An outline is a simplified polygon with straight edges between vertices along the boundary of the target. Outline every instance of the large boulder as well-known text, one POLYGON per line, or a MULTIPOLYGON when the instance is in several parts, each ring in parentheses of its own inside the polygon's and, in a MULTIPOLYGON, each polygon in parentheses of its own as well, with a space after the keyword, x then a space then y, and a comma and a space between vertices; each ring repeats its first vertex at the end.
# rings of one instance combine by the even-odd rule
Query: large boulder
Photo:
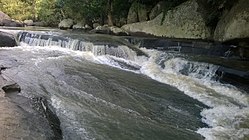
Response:
POLYGON ((199 6, 196 0, 190 0, 178 6, 172 10, 169 10, 164 17, 163 12, 154 19, 153 20, 139 23, 128 24, 123 26, 122 29, 123 29, 129 32, 142 32, 153 35, 158 36, 171 37, 176 38, 180 38, 201 39, 210 39, 211 37, 211 33, 210 29, 206 26, 205 21, 202 16, 198 11, 199 6))
POLYGON ((23 27, 23 24, 17 21, 12 20, 8 15, 0 11, 0 26, 4 26, 15 27, 23 27))
POLYGON ((4 25, 3 21, 6 20, 11 20, 11 18, 6 14, 1 11, 0 12, 0 26, 3 26, 4 25))
POLYGON ((148 7, 145 5, 141 4, 137 2, 134 2, 131 6, 129 10, 127 19, 127 23, 133 23, 137 22, 146 21, 148 20, 148 7))
POLYGON ((224 15, 218 23, 216 29, 215 28, 214 39, 215 39, 219 41, 226 41, 234 39, 243 38, 249 38, 249 1, 247 0, 239 0, 237 4, 234 5, 230 11, 225 14, 224 15))
POLYGON ((24 22, 23 23, 27 26, 33 26, 34 24, 33 20, 24 20, 24 22))
POLYGON ((149 15, 149 17, 151 20, 158 16, 161 12, 162 13, 165 7, 165 2, 163 1, 161 1, 156 4, 156 5, 151 11, 149 15))
POLYGON ((74 23, 72 19, 65 19, 61 21, 58 26, 60 29, 71 29, 72 28, 74 23))
POLYGON ((12 47, 17 46, 16 40, 15 40, 14 36, 5 32, 1 32, 0 30, 0 47, 12 47))
POLYGON ((85 27, 85 22, 78 22, 77 24, 73 25, 73 29, 84 29, 85 27))
POLYGON ((24 24, 17 21, 6 19, 4 19, 2 23, 3 23, 3 26, 14 27, 23 27, 24 25, 24 24))

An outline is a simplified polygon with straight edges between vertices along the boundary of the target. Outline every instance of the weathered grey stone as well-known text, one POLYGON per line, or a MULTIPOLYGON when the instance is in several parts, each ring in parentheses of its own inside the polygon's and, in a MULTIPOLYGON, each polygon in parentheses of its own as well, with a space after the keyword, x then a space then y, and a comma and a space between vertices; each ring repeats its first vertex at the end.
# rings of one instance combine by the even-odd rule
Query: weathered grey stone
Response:
POLYGON ((76 23, 78 24, 73 25, 73 29, 84 29, 85 27, 85 23, 81 22, 76 23))
POLYGON ((154 19, 156 17, 161 13, 162 13, 165 6, 165 2, 163 1, 161 1, 156 4, 156 5, 151 11, 149 15, 150 20, 154 19))
POLYGON ((115 35, 124 35, 125 36, 130 34, 124 30, 120 28, 115 26, 111 26, 110 28, 109 26, 110 31, 115 35))
POLYGON ((3 21, 6 20, 11 20, 11 18, 6 14, 1 11, 0 12, 0 26, 3 26, 4 25, 3 21))
POLYGON ((202 39, 207 39, 211 38, 211 32, 209 28, 205 25, 205 21, 202 17, 200 13, 198 11, 199 4, 195 1, 197 0, 190 0, 178 6, 172 10, 168 11, 164 18, 162 13, 154 19, 153 20, 139 23, 128 24, 123 26, 122 29, 123 29, 129 32, 142 32, 153 35, 158 36, 170 37, 177 38, 181 38, 202 39))
POLYGON ((17 44, 15 39, 13 35, 3 32, 0 31, 0 47, 12 47, 17 46, 17 44))
POLYGON ((33 20, 24 20, 24 22, 23 23, 28 26, 33 26, 34 24, 33 20))
POLYGON ((247 0, 239 0, 237 4, 226 14, 224 15, 218 23, 218 24, 215 30, 214 37, 215 40, 224 41, 240 38, 248 38, 249 36, 249 1, 247 0))
POLYGON ((23 23, 18 22, 10 19, 3 19, 1 23, 2 26, 15 27, 23 27, 24 26, 23 23))
POLYGON ((58 26, 60 29, 69 29, 73 27, 73 20, 71 19, 65 19, 61 21, 58 26))

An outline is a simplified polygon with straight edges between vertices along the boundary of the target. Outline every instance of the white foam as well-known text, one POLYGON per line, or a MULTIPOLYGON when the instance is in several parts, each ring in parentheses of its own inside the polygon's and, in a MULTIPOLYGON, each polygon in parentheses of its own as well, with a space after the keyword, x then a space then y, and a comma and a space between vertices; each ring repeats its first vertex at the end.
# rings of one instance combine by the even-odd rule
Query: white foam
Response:
MULTIPOLYGON (((191 62, 181 58, 174 58, 174 56, 170 56, 166 59, 164 64, 166 68, 163 68, 157 64, 158 57, 163 56, 162 52, 153 50, 141 49, 145 52, 150 55, 150 58, 140 57, 134 57, 133 61, 108 55, 96 56, 91 52, 86 52, 74 51, 63 48, 49 46, 51 47, 45 47, 44 49, 60 51, 66 54, 72 55, 78 57, 82 57, 93 62, 97 63, 104 64, 123 69, 117 62, 113 61, 115 59, 126 63, 132 66, 141 66, 140 72, 158 81, 175 87, 182 91, 187 95, 193 98, 198 100, 204 104, 212 108, 206 109, 201 112, 203 122, 209 125, 211 128, 200 128, 197 132, 204 136, 208 140, 237 139, 244 139, 248 137, 249 131, 249 108, 249 99, 248 95, 242 92, 234 86, 229 85, 220 83, 212 80, 212 76, 213 77, 218 67, 213 65, 202 63, 195 62, 191 62), (181 71, 190 65, 187 75, 182 74, 181 71)), ((36 47, 38 48, 24 46, 23 49, 30 49, 33 51, 40 51, 41 47, 36 47)))
POLYGON ((220 83, 212 80, 212 76, 213 77, 218 67, 213 65, 209 65, 204 63, 190 62, 181 58, 173 58, 166 60, 165 64, 165 68, 161 68, 156 62, 157 58, 161 52, 152 50, 142 49, 145 51, 150 55, 151 55, 149 61, 142 63, 141 73, 142 73, 160 82, 168 84, 177 88, 182 91, 189 96, 193 98, 198 100, 211 108, 212 109, 206 109, 201 112, 203 122, 209 125, 211 128, 200 128, 197 132, 204 136, 208 140, 236 139, 244 139, 248 138, 249 130, 249 99, 248 95, 242 92, 238 89, 233 86, 220 83), (180 71, 184 69, 187 63, 189 66, 189 62, 192 69, 188 71, 188 75, 183 75, 180 71), (202 75, 200 70, 203 70, 207 65, 207 69, 202 75))

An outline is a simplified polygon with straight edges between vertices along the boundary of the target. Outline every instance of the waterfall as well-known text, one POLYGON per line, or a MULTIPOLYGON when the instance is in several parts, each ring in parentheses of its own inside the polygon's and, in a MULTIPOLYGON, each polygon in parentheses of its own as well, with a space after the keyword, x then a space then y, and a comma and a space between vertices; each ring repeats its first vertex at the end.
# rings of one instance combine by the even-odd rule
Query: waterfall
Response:
POLYGON ((33 32, 19 32, 17 36, 18 36, 18 41, 21 42, 28 44, 30 46, 58 46, 63 48, 67 48, 71 50, 88 52, 92 52, 95 56, 108 55, 129 60, 134 60, 136 55, 137 55, 135 51, 127 46, 121 44, 119 45, 107 43, 97 42, 86 41, 84 38, 75 39, 68 37, 61 36, 53 34, 51 34, 51 35, 33 32))

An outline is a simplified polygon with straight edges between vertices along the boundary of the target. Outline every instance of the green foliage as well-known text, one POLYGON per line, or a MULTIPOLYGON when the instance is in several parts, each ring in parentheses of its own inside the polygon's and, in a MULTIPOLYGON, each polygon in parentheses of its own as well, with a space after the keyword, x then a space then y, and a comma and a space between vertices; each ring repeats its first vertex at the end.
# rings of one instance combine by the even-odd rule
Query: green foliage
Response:
POLYGON ((32 8, 32 6, 27 3, 27 2, 19 0, 0 0, 1 9, 0 10, 6 13, 11 17, 18 20, 22 20, 32 18, 34 15, 32 8))
MULTIPOLYGON (((21 20, 30 19, 42 21, 46 22, 50 26, 56 25, 61 20, 64 18, 71 18, 77 21, 85 20, 90 22, 95 21, 99 22, 107 20, 107 16, 111 14, 112 18, 116 21, 127 17, 128 13, 131 3, 136 2, 153 7, 151 6, 155 5, 159 0, 110 0, 111 4, 112 5, 108 4, 108 0, 0 0, 0 10, 4 12, 14 19, 21 20)), ((163 0, 167 3, 166 11, 170 8, 185 0, 163 0)))
POLYGON ((57 8, 57 1, 55 0, 37 0, 36 6, 37 18, 39 20, 44 22, 48 25, 50 26, 54 26, 58 24, 57 23, 61 20, 62 16, 62 15, 59 8, 57 8))

